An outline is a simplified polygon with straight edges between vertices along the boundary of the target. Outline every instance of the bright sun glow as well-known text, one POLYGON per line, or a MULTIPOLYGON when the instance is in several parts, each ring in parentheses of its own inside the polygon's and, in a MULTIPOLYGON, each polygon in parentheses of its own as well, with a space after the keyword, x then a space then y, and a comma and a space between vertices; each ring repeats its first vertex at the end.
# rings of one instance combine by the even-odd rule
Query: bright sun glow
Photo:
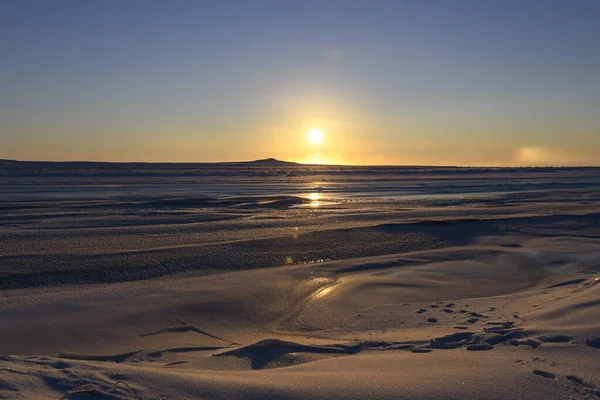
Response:
POLYGON ((322 142, 323 138, 323 134, 321 130, 317 128, 310 130, 308 134, 308 140, 313 144, 318 144, 322 142))

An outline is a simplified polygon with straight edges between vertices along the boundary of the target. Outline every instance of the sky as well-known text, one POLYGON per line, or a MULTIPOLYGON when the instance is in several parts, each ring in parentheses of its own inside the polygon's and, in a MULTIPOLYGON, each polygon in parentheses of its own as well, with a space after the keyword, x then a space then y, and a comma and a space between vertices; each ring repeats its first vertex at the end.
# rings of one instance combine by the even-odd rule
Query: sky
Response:
POLYGON ((0 0, 0 158, 26 160, 150 161, 190 162, 251 160, 271 157, 298 162, 372 165, 478 165, 503 166, 532 165, 600 165, 600 0, 535 1, 527 0, 363 0, 186 1, 122 0, 83 1, 77 0, 0 0), (316 128, 323 132, 323 142, 315 144, 306 139, 309 131, 316 128))

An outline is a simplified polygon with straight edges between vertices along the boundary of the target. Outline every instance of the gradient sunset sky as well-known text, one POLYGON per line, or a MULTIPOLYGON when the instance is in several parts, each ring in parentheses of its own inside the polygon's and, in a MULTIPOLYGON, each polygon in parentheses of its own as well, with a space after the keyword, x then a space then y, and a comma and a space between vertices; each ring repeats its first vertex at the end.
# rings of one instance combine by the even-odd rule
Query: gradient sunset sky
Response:
POLYGON ((600 1, 400 0, 243 1, 27 0, 1 0, 0 9, 0 158, 27 160, 176 161, 231 161, 273 157, 290 161, 364 164, 491 165, 600 165, 600 1), (309 143, 307 132, 318 127, 325 133, 322 144, 309 143))

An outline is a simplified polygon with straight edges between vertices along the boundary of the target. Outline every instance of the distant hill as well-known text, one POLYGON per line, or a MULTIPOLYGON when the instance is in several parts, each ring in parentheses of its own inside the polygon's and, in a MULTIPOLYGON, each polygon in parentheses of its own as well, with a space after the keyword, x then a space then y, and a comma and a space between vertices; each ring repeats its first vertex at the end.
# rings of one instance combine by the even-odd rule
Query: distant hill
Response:
POLYGON ((124 175, 141 176, 145 175, 150 176, 166 175, 173 174, 178 175, 217 173, 214 171, 229 170, 240 170, 255 169, 260 170, 300 168, 302 164, 278 160, 274 158, 268 158, 259 160, 251 161, 200 163, 146 162, 99 162, 77 161, 23 161, 0 159, 0 177, 13 176, 72 176, 76 175, 101 176, 120 176, 124 175))
POLYGON ((294 162, 284 161, 278 160, 274 158, 268 158, 266 159, 262 159, 248 162, 249 164, 264 165, 296 165, 299 163, 294 162))
POLYGON ((113 162, 91 161, 24 161, 16 160, 0 159, 0 166, 4 166, 33 165, 75 165, 80 166, 125 165, 200 165, 242 165, 246 164, 251 165, 302 165, 300 163, 279 160, 274 158, 268 158, 251 161, 236 161, 214 162, 113 162))

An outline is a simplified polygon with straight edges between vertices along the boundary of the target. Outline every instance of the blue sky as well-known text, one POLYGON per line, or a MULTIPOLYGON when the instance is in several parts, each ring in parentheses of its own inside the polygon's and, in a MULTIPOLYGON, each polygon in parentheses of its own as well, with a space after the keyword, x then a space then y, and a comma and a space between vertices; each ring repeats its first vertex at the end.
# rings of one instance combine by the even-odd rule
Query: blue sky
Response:
POLYGON ((274 157, 299 161, 369 164, 536 165, 596 164, 600 153, 600 1, 440 1, 426 0, 402 1, 50 1, 4 0, 0 4, 0 158, 63 160, 152 161, 216 161, 274 157), (317 146, 306 141, 306 132, 316 126, 324 132, 325 140, 317 146))

